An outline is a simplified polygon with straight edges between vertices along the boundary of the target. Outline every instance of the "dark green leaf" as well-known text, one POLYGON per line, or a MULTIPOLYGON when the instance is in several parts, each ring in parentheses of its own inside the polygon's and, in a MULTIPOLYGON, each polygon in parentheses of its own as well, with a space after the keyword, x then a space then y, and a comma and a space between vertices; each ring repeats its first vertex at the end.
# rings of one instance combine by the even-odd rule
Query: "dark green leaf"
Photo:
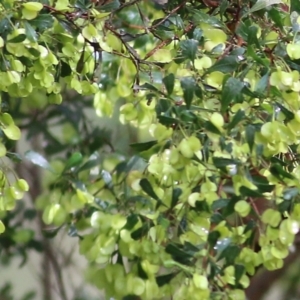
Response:
POLYGON ((219 213, 215 213, 211 216, 210 220, 212 224, 218 224, 222 222, 223 220, 224 222, 224 220, 223 216, 219 213))
POLYGON ((34 42, 38 41, 37 40, 37 34, 33 27, 31 26, 29 22, 25 21, 24 20, 24 24, 26 35, 29 41, 34 42))
POLYGON ((144 269, 142 267, 140 261, 137 265, 137 271, 138 277, 142 278, 143 279, 148 279, 148 276, 144 269))
POLYGON ((298 13, 299 15, 300 13, 300 2, 297 0, 291 0, 290 3, 291 7, 290 5, 290 11, 292 12, 294 11, 298 13))
POLYGON ((273 191, 275 186, 270 184, 269 183, 268 179, 264 177, 260 176, 252 176, 251 179, 252 183, 256 185, 259 191, 259 192, 264 193, 268 192, 269 193, 273 191))
POLYGON ((153 147, 153 146, 157 144, 157 141, 148 141, 150 142, 138 143, 130 144, 130 147, 134 149, 135 151, 140 152, 148 150, 153 147))
POLYGON ((245 273, 245 269, 244 265, 238 264, 236 264, 235 267, 235 283, 237 286, 241 278, 244 274, 245 273))
POLYGON ((269 67, 270 63, 270 60, 265 58, 263 58, 257 54, 256 53, 253 46, 249 44, 247 47, 247 54, 248 56, 253 58, 253 60, 262 65, 266 67, 269 67))
POLYGON ((82 52, 76 66, 76 72, 80 74, 83 70, 85 63, 85 51, 82 51, 82 52))
POLYGON ((226 260, 226 264, 228 265, 232 265, 239 254, 241 250, 237 245, 233 245, 231 244, 223 250, 218 258, 218 261, 224 258, 226 260))
MULTIPOLYGON (((268 14, 273 22, 277 26, 281 29, 283 29, 284 23, 284 19, 282 15, 276 8, 272 7, 268 12, 268 14)), ((296 10, 292 10, 290 11, 294 11, 296 10)), ((298 0, 297 3, 299 3, 298 0)), ((292 1, 293 3, 293 0, 292 1)), ((300 13, 300 10, 299 11, 300 13)))
POLYGON ((231 121, 228 125, 228 130, 230 130, 234 128, 237 124, 243 120, 244 120, 245 116, 245 114, 244 110, 238 110, 234 116, 231 121))
POLYGON ((246 128, 245 134, 246 136, 246 140, 249 146, 251 152, 252 152, 254 144, 255 136, 255 131, 256 131, 254 126, 250 125, 249 124, 246 128))
POLYGON ((149 223, 148 222, 144 222, 142 226, 136 230, 131 233, 131 235, 132 239, 137 240, 141 238, 148 233, 148 232, 151 227, 149 223))
POLYGON ((34 19, 29 21, 30 24, 35 27, 40 31, 38 32, 42 32, 52 27, 54 22, 54 20, 51 14, 40 14, 34 19))
POLYGON ((44 229, 42 232, 43 236, 47 238, 54 238, 58 233, 62 227, 61 226, 56 228, 50 229, 44 229))
POLYGON ((230 103, 235 101, 236 99, 240 94, 244 86, 243 82, 235 78, 231 77, 226 81, 226 82, 224 86, 223 85, 221 100, 221 111, 225 112, 228 108, 230 103))
POLYGON ((204 128, 208 131, 219 135, 221 134, 220 130, 211 122, 210 121, 206 121, 204 124, 204 128))
POLYGON ((182 190, 179 188, 174 188, 172 192, 172 196, 171 207, 172 208, 178 203, 180 195, 182 194, 182 190))
POLYGON ((72 70, 69 64, 65 63, 64 61, 60 61, 61 65, 60 76, 62 77, 66 77, 71 75, 72 74, 72 70))
POLYGON ((260 79, 257 83, 255 87, 255 92, 261 93, 265 93, 264 92, 266 89, 268 85, 269 81, 269 73, 266 73, 265 75, 260 78, 260 79))
POLYGON ((293 205, 293 202, 288 200, 287 200, 285 201, 284 201, 278 204, 277 207, 278 211, 282 213, 289 212, 290 212, 293 205))
POLYGON ((221 157, 213 157, 213 164, 218 168, 223 168, 229 165, 235 165, 239 164, 239 161, 232 159, 225 158, 221 157))
POLYGON ((122 300, 139 300, 139 297, 135 295, 127 295, 123 297, 122 300))
POLYGON ((64 171, 66 171, 74 167, 79 165, 82 162, 83 158, 81 153, 77 152, 76 152, 71 155, 71 156, 67 161, 65 165, 64 171))
POLYGON ((198 44, 199 44, 197 40, 191 39, 189 40, 185 40, 180 42, 180 48, 182 51, 182 56, 192 61, 192 63, 195 59, 198 49, 198 44))
POLYGON ((271 174, 275 176, 277 178, 281 180, 285 179, 286 178, 291 179, 295 179, 293 175, 291 173, 287 172, 278 164, 275 164, 271 166, 270 169, 271 174))
POLYGON ((283 195, 283 199, 286 200, 291 200, 296 197, 299 193, 299 189, 297 188, 286 188, 288 189, 284 190, 283 195))
POLYGON ((138 215, 134 214, 132 214, 127 217, 127 221, 123 229, 131 230, 134 226, 138 223, 139 219, 138 215))
POLYGON ((195 80, 191 77, 183 77, 180 82, 183 92, 183 96, 188 110, 190 107, 193 99, 196 83, 195 85, 195 80))
POLYGON ((259 191, 250 189, 248 187, 242 186, 239 190, 241 194, 247 197, 262 197, 262 195, 259 191))
POLYGON ((114 0, 107 2, 107 4, 101 5, 100 8, 101 11, 110 12, 114 10, 115 10, 120 7, 120 2, 117 0, 114 0))
POLYGON ((68 231, 68 236, 73 237, 78 237, 78 231, 75 225, 73 224, 71 224, 68 231))
POLYGON ((203 35, 203 31, 199 28, 195 28, 195 30, 193 32, 193 39, 198 40, 196 41, 200 41, 203 35))
POLYGON ((258 48, 260 48, 260 46, 259 42, 257 38, 258 27, 253 25, 254 26, 250 26, 250 28, 248 30, 248 41, 247 39, 248 45, 253 45, 253 44, 258 48))
POLYGON ((153 91, 159 93, 161 93, 156 87, 149 83, 144 83, 143 85, 139 86, 139 89, 141 89, 153 91))
POLYGON ((208 236, 208 242, 211 248, 213 248, 216 244, 221 235, 219 231, 211 231, 208 236))
POLYGON ((163 286, 164 285, 169 283, 178 273, 177 271, 176 273, 172 273, 164 275, 157 276, 156 278, 156 282, 159 287, 163 286))
POLYGON ((278 102, 276 102, 276 104, 280 109, 281 112, 285 115, 286 119, 286 121, 290 121, 290 120, 294 119, 294 113, 289 110, 280 103, 278 102))
POLYGON ((148 195, 154 199, 158 201, 161 201, 157 195, 155 193, 152 187, 150 181, 149 183, 148 179, 144 178, 140 180, 140 185, 143 191, 148 195))
POLYGON ((179 123, 179 120, 175 118, 162 115, 159 115, 158 118, 159 122, 164 125, 167 126, 171 126, 179 123))
POLYGON ((251 13, 264 9, 269 6, 272 5, 282 3, 284 2, 281 0, 259 0, 251 7, 249 12, 251 13))
POLYGON ((186 7, 191 13, 192 18, 193 16, 193 23, 197 25, 197 24, 204 23, 218 27, 221 27, 225 25, 220 21, 220 19, 216 17, 201 11, 202 10, 192 8, 193 6, 186 7))
POLYGON ((167 76, 163 78, 163 82, 167 91, 167 94, 170 95, 172 94, 174 88, 175 78, 174 74, 171 74, 167 75, 167 76))
POLYGON ((81 166, 78 170, 78 172, 81 172, 85 170, 89 170, 100 164, 100 159, 99 154, 100 153, 96 152, 94 153, 89 157, 88 161, 81 166))
POLYGON ((213 211, 215 211, 227 206, 227 205, 229 201, 228 199, 219 199, 213 202, 211 207, 213 211))
POLYGON ((23 215, 24 219, 32 220, 36 217, 37 213, 38 212, 34 209, 27 209, 25 210, 23 215))
POLYGON ((165 249, 166 253, 171 254, 173 259, 178 262, 183 264, 188 265, 190 264, 190 260, 194 255, 182 249, 182 247, 179 248, 179 246, 171 243, 167 245, 165 249))
POLYGON ((254 231, 254 229, 256 226, 256 222, 254 220, 250 220, 247 224, 245 228, 244 229, 244 233, 247 233, 249 231, 254 231))
POLYGON ((21 34, 7 41, 9 43, 20 43, 24 41, 25 41, 26 37, 27 38, 26 34, 21 34))
POLYGON ((39 166, 53 173, 54 173, 54 171, 46 159, 40 154, 34 151, 30 150, 25 153, 25 157, 34 164, 39 166))
POLYGON ((224 57, 218 61, 212 66, 207 70, 205 74, 207 74, 215 71, 219 71, 225 73, 229 73, 235 71, 239 64, 239 60, 237 56, 234 56, 230 55, 224 57))
POLYGON ((11 152, 7 152, 6 155, 6 156, 12 160, 12 161, 17 163, 22 161, 23 160, 20 154, 11 152))
POLYGON ((35 57, 39 57, 40 55, 40 54, 39 50, 38 50, 34 48, 27 48, 27 51, 32 55, 35 57))

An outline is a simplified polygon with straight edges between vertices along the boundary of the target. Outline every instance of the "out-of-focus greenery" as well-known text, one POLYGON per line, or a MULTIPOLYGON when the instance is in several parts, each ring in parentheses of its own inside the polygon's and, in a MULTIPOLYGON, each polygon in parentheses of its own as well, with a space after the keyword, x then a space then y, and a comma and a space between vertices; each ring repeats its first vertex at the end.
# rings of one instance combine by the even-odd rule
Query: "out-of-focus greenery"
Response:
MULTIPOLYGON (((78 240, 81 255, 87 259, 89 265, 85 273, 86 280, 105 292, 107 298, 126 299, 245 299, 245 290, 260 267, 275 271, 282 267, 299 230, 300 218, 299 188, 300 114, 299 100, 300 82, 299 1, 243 0, 198 1, 190 0, 151 1, 59 0, 24 1, 4 0, 0 4, 0 85, 1 97, 0 130, 1 136, 0 155, 3 159, 0 169, 0 235, 1 250, 8 258, 19 252, 25 259, 28 248, 46 252, 51 261, 56 262, 48 247, 51 239, 62 229, 67 229, 68 235, 78 240), (113 136, 110 128, 103 128, 86 113, 92 109, 100 117, 119 117, 120 122, 147 133, 148 138, 139 143, 136 130, 129 130, 130 145, 121 145, 115 140, 123 135, 123 127, 113 136), (37 238, 33 230, 26 229, 23 220, 38 220, 43 237, 37 238), (34 209, 15 209, 17 201, 27 195, 32 201, 34 209), (24 155, 16 142, 23 135, 32 146, 24 155)), ((61 299, 67 299, 64 289, 60 284, 61 299)))

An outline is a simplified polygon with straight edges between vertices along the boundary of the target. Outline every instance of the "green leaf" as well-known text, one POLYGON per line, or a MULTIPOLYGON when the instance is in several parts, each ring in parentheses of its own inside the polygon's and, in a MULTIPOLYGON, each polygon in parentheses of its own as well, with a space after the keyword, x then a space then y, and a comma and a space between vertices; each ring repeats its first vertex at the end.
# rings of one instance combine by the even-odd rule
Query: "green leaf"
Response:
POLYGON ((0 234, 4 232, 5 230, 5 226, 1 220, 0 221, 0 234))
POLYGON ((158 93, 162 94, 161 93, 156 87, 149 83, 144 83, 143 85, 139 86, 139 89, 143 89, 153 91, 157 93, 158 93))
POLYGON ((255 136, 255 131, 256 131, 254 126, 252 125, 248 125, 246 128, 245 132, 246 140, 249 146, 251 152, 252 152, 254 144, 255 136))
POLYGON ((229 55, 224 57, 218 61, 212 66, 208 69, 204 75, 208 74, 215 71, 219 71, 225 73, 229 73, 235 71, 236 69, 239 65, 239 60, 237 56, 229 55))
POLYGON ((179 188, 174 188, 172 192, 172 196, 171 207, 172 208, 178 203, 180 195, 182 194, 182 190, 179 188))
POLYGON ((174 124, 175 125, 181 122, 179 120, 175 118, 162 115, 160 115, 157 117, 160 123, 166 126, 170 126, 174 124))
POLYGON ((22 161, 23 160, 20 154, 12 152, 8 152, 7 151, 6 156, 12 160, 12 161, 17 163, 22 161))
POLYGON ((34 48, 27 48, 27 51, 35 57, 39 57, 40 55, 40 54, 39 50, 38 50, 34 48))
POLYGON ((28 37, 24 34, 21 34, 7 41, 9 43, 20 43, 24 41, 26 41, 24 40, 28 37))
POLYGON ((230 244, 230 245, 225 248, 221 253, 217 260, 219 261, 220 260, 224 258, 226 261, 226 265, 230 265, 234 264, 235 260, 239 254, 241 250, 237 245, 230 244))
POLYGON ((271 174, 275 176, 277 178, 281 180, 285 179, 286 178, 291 179, 295 179, 293 175, 291 173, 287 172, 278 164, 275 164, 271 166, 270 169, 271 174))
POLYGON ((185 251, 181 245, 173 244, 174 243, 170 243, 166 246, 165 250, 167 254, 168 253, 171 254, 173 259, 178 262, 182 264, 188 265, 192 262, 190 260, 193 256, 194 258, 194 253, 190 253, 189 251, 185 251))
POLYGON ((242 186, 239 190, 241 194, 247 197, 262 197, 262 195, 259 191, 250 189, 248 187, 242 186))
POLYGON ((183 92, 183 96, 186 103, 187 109, 189 109, 191 105, 193 99, 196 83, 195 85, 195 80, 191 77, 183 77, 180 82, 183 92))
POLYGON ((288 188, 284 190, 283 195, 283 199, 286 200, 291 200, 295 198, 299 193, 299 189, 297 188, 288 188))
POLYGON ((163 78, 163 80, 162 80, 164 84, 167 91, 167 94, 170 95, 172 94, 174 88, 175 78, 174 74, 170 73, 172 74, 170 74, 163 78))
POLYGON ((250 26, 248 30, 248 37, 247 42, 248 46, 253 45, 253 44, 258 48, 260 48, 260 46, 257 36, 258 31, 258 27, 256 26, 250 26))
POLYGON ((28 21, 31 25, 31 26, 35 27, 40 31, 38 32, 42 32, 52 27, 54 22, 54 19, 52 15, 50 14, 39 14, 35 19, 28 21))
POLYGON ((237 286, 240 280, 244 274, 245 273, 245 269, 244 265, 238 264, 236 264, 235 267, 235 283, 237 286))
POLYGON ((229 201, 228 199, 219 199, 213 202, 211 207, 213 211, 215 211, 227 206, 229 201))
POLYGON ((33 27, 31 26, 29 22, 25 21, 22 23, 24 23, 24 27, 25 29, 26 35, 29 41, 34 42, 38 41, 37 40, 37 34, 33 27))
POLYGON ((286 121, 290 121, 290 120, 294 119, 294 113, 289 110, 280 103, 278 102, 276 102, 276 104, 280 109, 281 112, 285 115, 286 119, 286 121))
POLYGON ((193 39, 189 39, 191 40, 185 40, 180 42, 179 46, 182 51, 182 53, 183 57, 188 59, 194 62, 198 49, 198 45, 199 45, 198 41, 193 39))
POLYGON ((137 214, 130 214, 127 218, 127 222, 123 228, 124 229, 130 230, 138 223, 139 219, 139 218, 137 214))
POLYGON ((272 5, 277 4, 283 3, 283 1, 281 0, 259 0, 251 7, 249 12, 252 13, 256 11, 260 10, 272 5))
POLYGON ((25 153, 25 157, 34 164, 40 166, 40 167, 49 171, 53 173, 55 173, 54 171, 46 159, 40 154, 34 151, 30 150, 25 153))
POLYGON ((144 222, 142 226, 136 230, 131 233, 131 235, 132 239, 137 240, 141 238, 146 235, 151 227, 152 226, 148 223, 150 222, 144 222))
POLYGON ((243 82, 235 78, 231 77, 230 77, 226 82, 224 86, 223 85, 221 100, 221 111, 224 112, 229 109, 228 108, 230 103, 235 101, 235 100, 240 94, 244 86, 243 82))
POLYGON ((134 149, 135 151, 140 152, 148 150, 152 148, 153 146, 157 144, 157 141, 150 141, 148 142, 140 143, 136 143, 130 144, 130 147, 134 149))
POLYGON ((51 229, 44 229, 42 232, 43 236, 47 238, 54 238, 58 233, 62 227, 63 226, 59 226, 59 227, 51 229))
MULTIPOLYGON (((277 26, 281 29, 283 29, 284 23, 284 19, 281 14, 277 9, 273 8, 268 11, 268 14, 273 22, 277 26)), ((299 9, 298 14, 300 11, 300 6, 299 1, 296 1, 299 6, 299 9)), ((295 11, 295 9, 291 9, 291 11, 295 11)), ((293 3, 293 0, 290 2, 293 3)))
POLYGON ((232 129, 245 118, 245 114, 244 110, 238 110, 234 116, 231 121, 228 125, 228 130, 230 131, 232 129))
POLYGON ((67 161, 65 165, 64 171, 70 170, 72 168, 79 165, 82 162, 83 158, 81 153, 80 152, 76 152, 71 155, 71 156, 67 161))
POLYGON ((257 83, 255 87, 255 92, 261 93, 265 93, 264 92, 266 89, 269 83, 269 73, 266 73, 265 75, 261 77, 259 81, 257 83))
POLYGON ((291 0, 290 3, 290 11, 292 12, 294 11, 298 13, 299 15, 300 13, 300 2, 297 0, 291 0))
POLYGON ((93 153, 89 158, 88 161, 81 166, 78 170, 78 172, 80 172, 82 171, 91 169, 100 164, 100 157, 98 152, 93 153))
POLYGON ((174 272, 176 273, 172 273, 158 276, 155 278, 156 280, 157 285, 160 287, 165 285, 169 283, 178 273, 179 272, 174 272))
POLYGON ((221 235, 219 231, 211 231, 208 236, 208 240, 207 238, 209 244, 212 249, 216 244, 221 235))
POLYGON ((221 133, 219 129, 211 122, 210 121, 206 121, 204 124, 204 128, 208 131, 213 133, 216 134, 220 135, 221 133))
POLYGON ((215 26, 216 27, 224 27, 223 21, 222 23, 220 20, 220 19, 214 16, 212 16, 206 13, 201 11, 202 10, 191 8, 194 6, 186 6, 186 10, 187 8, 191 13, 192 19, 193 17, 193 22, 196 26, 196 24, 204 23, 215 26))
POLYGON ((152 187, 150 181, 149 183, 148 179, 144 178, 140 180, 140 185, 143 191, 152 198, 158 201, 161 201, 157 195, 155 193, 152 187))
POLYGON ((223 168, 229 165, 235 165, 239 164, 239 161, 232 159, 225 158, 221 157, 213 157, 213 164, 218 168, 223 168))

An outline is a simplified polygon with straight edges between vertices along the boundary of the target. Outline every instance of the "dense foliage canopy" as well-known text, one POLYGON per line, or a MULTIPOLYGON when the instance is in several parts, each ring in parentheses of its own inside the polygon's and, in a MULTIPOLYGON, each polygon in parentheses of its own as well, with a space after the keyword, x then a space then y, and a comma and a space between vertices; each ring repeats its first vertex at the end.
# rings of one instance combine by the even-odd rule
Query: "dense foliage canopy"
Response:
MULTIPOLYGON (((64 226, 68 226, 70 236, 78 238, 81 253, 89 262, 86 278, 114 299, 245 299, 244 289, 249 286, 249 279, 261 265, 270 270, 281 268, 298 231, 300 222, 300 167, 298 163, 300 148, 300 1, 278 0, 171 0, 167 1, 133 0, 57 0, 24 1, 2 0, 0 4, 0 77, 1 105, 0 123, 1 133, 0 155, 18 163, 23 155, 14 142, 21 138, 21 130, 29 140, 41 135, 45 142, 41 148, 25 153, 26 159, 43 168, 42 185, 33 199, 37 209, 41 210, 43 223, 56 225, 53 235, 64 226), (150 132, 148 141, 131 144, 131 156, 115 148, 104 133, 85 114, 85 109, 92 106, 100 117, 109 116, 119 110, 121 122, 150 132), (51 129, 60 124, 64 126, 62 139, 56 138, 51 129)), ((10 245, 38 246, 28 231, 10 228, 10 221, 16 200, 22 199, 27 191, 37 187, 18 177, 4 159, 1 166, 0 231, 10 245)))

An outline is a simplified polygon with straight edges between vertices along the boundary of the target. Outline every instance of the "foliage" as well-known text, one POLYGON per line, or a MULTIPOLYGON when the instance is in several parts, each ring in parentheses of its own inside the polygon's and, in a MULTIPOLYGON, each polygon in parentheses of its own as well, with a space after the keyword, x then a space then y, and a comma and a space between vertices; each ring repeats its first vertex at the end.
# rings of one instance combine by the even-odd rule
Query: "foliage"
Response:
MULTIPOLYGON (((299 190, 300 168, 298 164, 300 139, 299 75, 300 67, 300 6, 296 0, 286 1, 257 0, 183 1, 171 0, 167 3, 135 0, 131 1, 45 0, 38 2, 3 0, 0 7, 0 89, 3 95, 0 122, 2 141, 0 151, 2 157, 16 158, 13 141, 18 140, 21 134, 16 124, 28 130, 29 138, 41 133, 48 142, 43 155, 37 151, 27 152, 25 156, 33 163, 45 169, 42 192, 35 201, 36 207, 42 211, 44 223, 58 226, 53 235, 63 226, 68 226, 70 235, 78 238, 81 253, 89 262, 86 278, 110 297, 121 299, 245 299, 244 289, 248 287, 250 278, 261 265, 270 270, 281 268, 299 229, 300 215, 299 190), (107 139, 103 139, 94 124, 89 124, 83 108, 89 106, 91 95, 96 113, 100 116, 111 116, 121 99, 120 121, 141 128, 148 128, 151 136, 147 142, 131 144, 136 155, 128 156, 116 150, 107 139), (50 133, 54 122, 61 124, 63 119, 69 123, 62 142, 50 133), (73 93, 70 101, 62 101, 65 91, 73 90, 88 97, 80 102, 73 93), (102 145, 110 146, 110 153, 104 153, 102 145), (33 118, 32 110, 43 111, 33 118), (62 102, 60 109, 52 107, 62 102)), ((15 199, 22 199, 29 186, 21 179, 11 182, 8 169, 4 165, 1 169, 1 215, 15 207, 15 199)), ((0 231, 4 232, 4 224, 0 222, 0 231)))

